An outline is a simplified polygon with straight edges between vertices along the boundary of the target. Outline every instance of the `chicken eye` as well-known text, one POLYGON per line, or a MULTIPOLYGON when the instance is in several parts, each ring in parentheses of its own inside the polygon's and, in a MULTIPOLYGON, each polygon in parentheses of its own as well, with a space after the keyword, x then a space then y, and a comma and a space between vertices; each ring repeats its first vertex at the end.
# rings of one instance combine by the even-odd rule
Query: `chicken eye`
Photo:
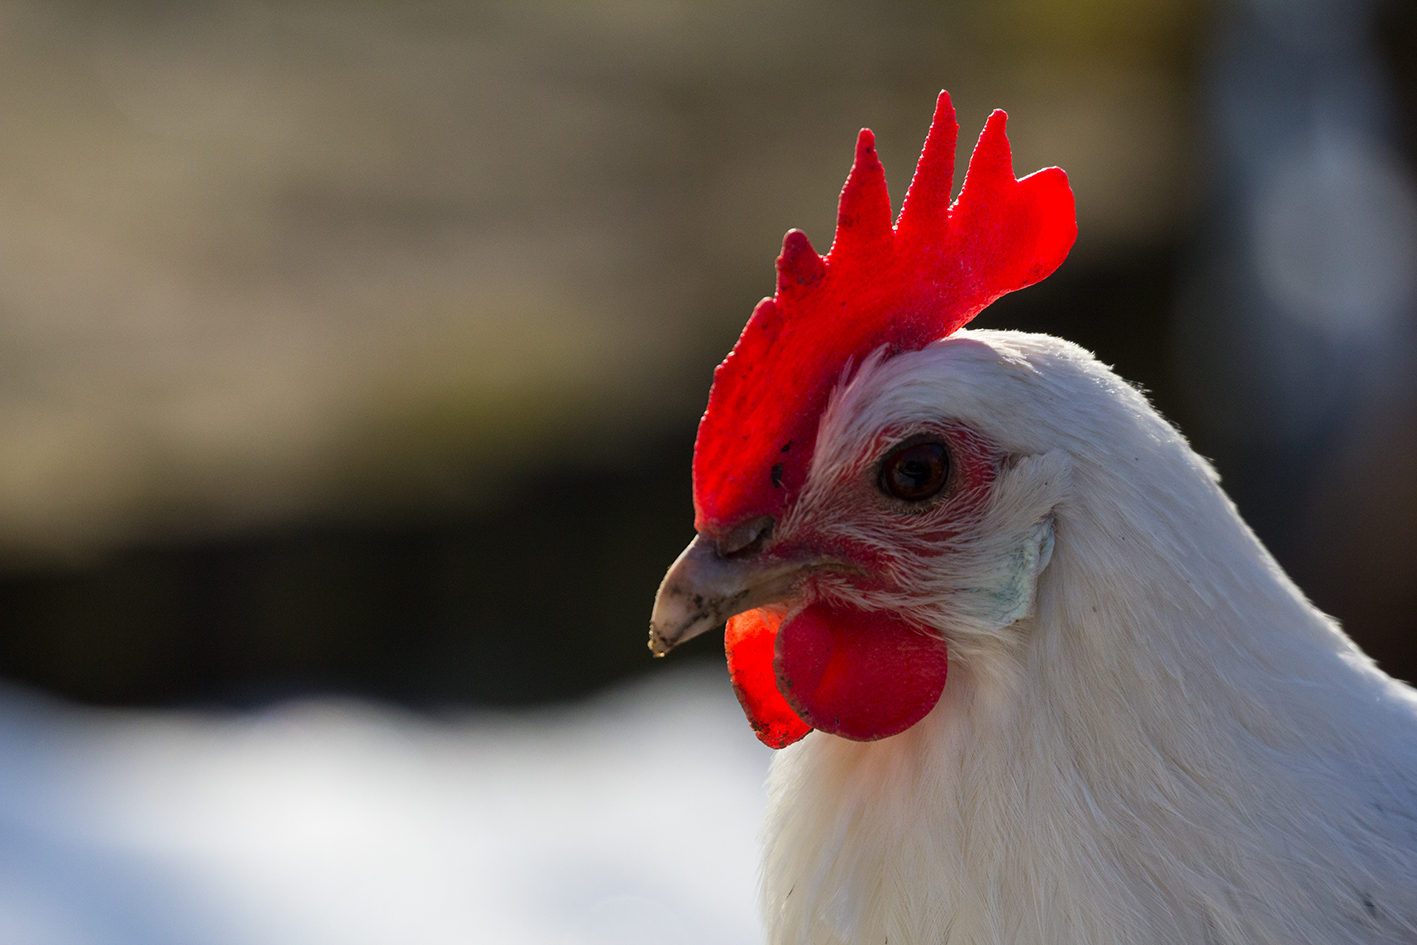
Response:
POLYGON ((882 491, 896 498, 913 502, 925 500, 937 494, 945 485, 949 475, 949 453, 945 444, 935 441, 910 443, 894 450, 883 460, 878 485, 882 491))

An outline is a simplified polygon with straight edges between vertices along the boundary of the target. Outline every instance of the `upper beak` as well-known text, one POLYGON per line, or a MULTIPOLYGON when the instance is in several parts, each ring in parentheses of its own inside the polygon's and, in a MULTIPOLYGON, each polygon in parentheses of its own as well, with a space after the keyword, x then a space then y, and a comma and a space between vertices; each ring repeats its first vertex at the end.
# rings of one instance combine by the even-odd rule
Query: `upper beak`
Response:
POLYGON ((723 555, 713 539, 701 534, 691 542, 670 567, 657 592, 650 626, 649 647, 654 656, 663 656, 676 645, 724 623, 732 616, 788 597, 808 572, 828 564, 821 560, 784 559, 753 553, 723 555))

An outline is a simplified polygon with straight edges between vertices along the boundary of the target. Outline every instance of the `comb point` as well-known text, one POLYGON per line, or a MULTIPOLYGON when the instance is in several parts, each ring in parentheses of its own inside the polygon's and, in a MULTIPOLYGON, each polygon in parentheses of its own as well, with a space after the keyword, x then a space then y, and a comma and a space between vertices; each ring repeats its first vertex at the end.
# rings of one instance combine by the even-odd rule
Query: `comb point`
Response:
POLYGON ((779 296, 798 294, 804 292, 826 274, 826 268, 822 259, 816 252, 805 233, 798 229, 791 229, 785 234, 782 250, 776 262, 776 291, 779 296))
POLYGON ((860 257, 892 237, 892 214, 884 171, 876 150, 873 131, 863 128, 858 135, 854 162, 840 197, 836 232, 828 259, 838 262, 860 257))
POLYGON ((905 197, 897 225, 897 235, 913 241, 923 237, 943 221, 951 201, 958 132, 958 124, 952 102, 947 92, 941 90, 921 155, 905 197))
POLYGON ((1016 185, 1012 169, 1011 147, 1006 133, 1007 115, 1003 110, 996 109, 987 120, 972 154, 958 201, 959 205, 963 206, 1000 197, 1002 191, 1010 189, 1016 185))

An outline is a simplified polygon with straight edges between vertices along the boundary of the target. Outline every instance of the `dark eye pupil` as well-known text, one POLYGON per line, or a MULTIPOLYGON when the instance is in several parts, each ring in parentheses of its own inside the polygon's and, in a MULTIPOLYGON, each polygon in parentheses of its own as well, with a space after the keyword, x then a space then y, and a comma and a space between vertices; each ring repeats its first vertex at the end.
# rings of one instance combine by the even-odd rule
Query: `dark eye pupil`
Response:
POLYGON ((948 477, 948 451, 943 443, 925 442, 903 447, 888 456, 882 468, 880 487, 887 493, 898 498, 910 501, 918 501, 933 496, 943 488, 948 477))

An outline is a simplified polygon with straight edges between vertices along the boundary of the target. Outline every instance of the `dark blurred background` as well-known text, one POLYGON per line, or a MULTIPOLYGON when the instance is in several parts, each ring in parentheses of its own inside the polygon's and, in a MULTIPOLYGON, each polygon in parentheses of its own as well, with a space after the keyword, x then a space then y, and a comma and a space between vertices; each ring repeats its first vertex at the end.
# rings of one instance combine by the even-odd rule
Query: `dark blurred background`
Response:
MULTIPOLYGON (((0 4, 0 674, 88 703, 247 705, 312 691, 372 695, 418 706, 527 703, 570 698, 651 668, 644 633, 657 579, 693 531, 688 475, 694 428, 714 368, 771 282, 782 232, 798 225, 825 251, 857 128, 874 127, 897 201, 908 181, 939 88, 951 90, 962 122, 960 165, 990 108, 1008 109, 1017 172, 1063 165, 1077 193, 1081 235, 1070 259, 1048 282, 997 302, 976 324, 1051 332, 1082 343, 1142 387, 1218 466, 1233 497, 1287 569, 1390 673, 1417 679, 1417 573, 1408 554, 1417 526, 1417 189, 1417 12, 1408 0, 983 0, 874 2, 602 0, 587 3, 42 3, 0 4)), ((681 659, 712 657, 722 642, 703 637, 681 659)))

